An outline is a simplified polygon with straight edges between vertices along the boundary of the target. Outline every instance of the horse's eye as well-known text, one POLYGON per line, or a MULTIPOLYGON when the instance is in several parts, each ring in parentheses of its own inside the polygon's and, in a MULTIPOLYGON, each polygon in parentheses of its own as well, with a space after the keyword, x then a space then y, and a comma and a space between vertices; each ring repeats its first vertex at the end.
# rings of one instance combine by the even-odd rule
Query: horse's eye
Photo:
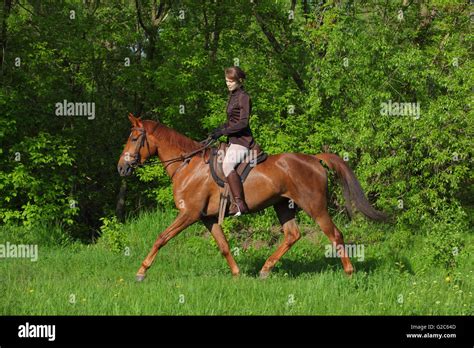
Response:
POLYGON ((132 138, 132 142, 138 141, 137 140, 138 138, 132 138))

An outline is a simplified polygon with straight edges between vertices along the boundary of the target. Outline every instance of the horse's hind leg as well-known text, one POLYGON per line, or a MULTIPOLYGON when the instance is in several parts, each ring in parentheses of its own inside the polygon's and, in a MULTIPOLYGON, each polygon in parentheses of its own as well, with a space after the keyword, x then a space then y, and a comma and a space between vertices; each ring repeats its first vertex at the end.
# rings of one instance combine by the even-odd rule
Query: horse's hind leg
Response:
POLYGON ((301 236, 295 219, 296 209, 291 206, 289 200, 285 199, 275 204, 274 208, 277 214, 279 220, 282 225, 284 233, 284 240, 274 253, 268 258, 260 272, 260 278, 267 278, 271 270, 279 260, 292 246, 295 242, 299 240, 301 236))
POLYGON ((310 211, 310 215, 319 225, 322 230, 330 240, 332 244, 336 247, 337 254, 341 259, 343 266, 344 270, 347 275, 351 275, 354 271, 354 269, 351 263, 350 259, 347 254, 346 249, 344 244, 343 235, 335 225, 326 209, 321 209, 321 212, 317 213, 310 211))
POLYGON ((327 189, 326 187, 327 179, 321 179, 319 176, 319 179, 310 183, 301 178, 299 185, 294 185, 297 189, 289 195, 295 200, 296 204, 306 212, 316 222, 317 222, 322 230, 336 248, 338 252, 337 254, 341 259, 345 273, 350 275, 355 271, 348 256, 344 244, 343 235, 333 222, 327 210, 327 189))
POLYGON ((223 232, 221 226, 217 222, 217 217, 204 217, 200 219, 211 233, 215 239, 221 253, 225 258, 231 270, 232 276, 239 276, 239 269, 229 249, 228 242, 223 232))

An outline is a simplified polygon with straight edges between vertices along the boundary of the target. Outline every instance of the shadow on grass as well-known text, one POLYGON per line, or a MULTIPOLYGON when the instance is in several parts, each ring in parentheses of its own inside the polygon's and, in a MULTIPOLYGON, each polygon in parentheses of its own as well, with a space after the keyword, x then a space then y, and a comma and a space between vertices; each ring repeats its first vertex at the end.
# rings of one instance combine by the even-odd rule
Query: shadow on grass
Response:
MULTIPOLYGON (((277 264, 271 273, 282 275, 287 273, 288 277, 295 278, 303 274, 314 274, 323 273, 329 271, 337 271, 344 272, 340 258, 331 258, 321 257, 310 260, 304 260, 286 259, 283 257, 277 264)), ((240 260, 241 267, 248 275, 257 277, 259 276, 259 272, 266 260, 265 256, 255 256, 240 260)), ((364 262, 355 262, 355 260, 351 260, 356 272, 372 273, 376 269, 381 267, 385 262, 378 259, 371 258, 363 261, 364 262)))

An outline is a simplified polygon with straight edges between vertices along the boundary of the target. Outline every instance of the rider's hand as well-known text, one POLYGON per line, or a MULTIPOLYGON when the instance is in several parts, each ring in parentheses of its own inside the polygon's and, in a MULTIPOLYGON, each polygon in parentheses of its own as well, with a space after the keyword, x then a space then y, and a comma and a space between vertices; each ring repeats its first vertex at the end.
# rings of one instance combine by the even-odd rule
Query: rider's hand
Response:
POLYGON ((211 138, 215 140, 216 140, 221 136, 224 134, 222 128, 223 127, 219 127, 215 129, 211 134, 211 138))

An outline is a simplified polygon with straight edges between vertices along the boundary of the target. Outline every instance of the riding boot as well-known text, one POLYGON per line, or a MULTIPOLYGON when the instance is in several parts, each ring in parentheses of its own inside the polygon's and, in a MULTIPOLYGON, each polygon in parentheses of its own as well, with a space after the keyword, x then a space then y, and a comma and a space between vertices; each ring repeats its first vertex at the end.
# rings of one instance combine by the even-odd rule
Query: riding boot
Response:
POLYGON ((237 213, 233 216, 239 216, 248 212, 249 208, 245 202, 243 187, 240 177, 235 170, 232 170, 226 178, 229 185, 230 190, 234 198, 234 200, 238 209, 237 213))

